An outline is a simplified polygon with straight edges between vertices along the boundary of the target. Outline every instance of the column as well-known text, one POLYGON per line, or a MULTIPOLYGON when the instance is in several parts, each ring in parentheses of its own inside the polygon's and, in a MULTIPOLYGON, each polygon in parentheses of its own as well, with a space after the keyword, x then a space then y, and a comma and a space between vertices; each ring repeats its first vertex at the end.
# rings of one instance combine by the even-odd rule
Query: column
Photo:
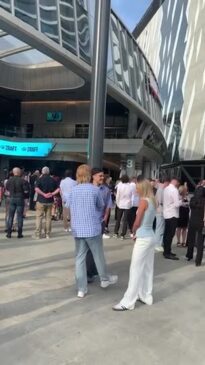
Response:
POLYGON ((94 45, 92 65, 91 97, 90 114, 89 137, 89 151, 88 156, 89 164, 93 167, 102 167, 103 153, 104 133, 106 102, 106 91, 107 69, 108 40, 109 34, 110 12, 111 0, 99 0, 96 2, 95 15, 94 40, 94 45))
POLYGON ((137 113, 134 113, 130 111, 129 113, 128 122, 128 138, 135 138, 137 133, 137 124, 138 118, 136 114, 137 113))
POLYGON ((136 161, 136 156, 134 155, 127 155, 126 164, 126 171, 127 175, 131 178, 131 177, 136 176, 136 165, 135 167, 136 161))

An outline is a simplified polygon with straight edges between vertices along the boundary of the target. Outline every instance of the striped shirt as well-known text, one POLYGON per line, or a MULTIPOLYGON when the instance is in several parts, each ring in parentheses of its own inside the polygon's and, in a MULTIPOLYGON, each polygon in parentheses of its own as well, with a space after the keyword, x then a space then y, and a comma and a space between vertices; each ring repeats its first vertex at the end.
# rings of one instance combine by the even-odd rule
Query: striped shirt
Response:
POLYGON ((102 230, 101 225, 101 220, 102 215, 100 213, 104 210, 104 205, 102 197, 100 193, 99 188, 90 183, 85 183, 83 184, 79 184, 73 188, 69 195, 65 196, 66 202, 66 206, 70 209, 71 217, 71 227, 73 236, 79 238, 94 237, 100 235, 102 230))

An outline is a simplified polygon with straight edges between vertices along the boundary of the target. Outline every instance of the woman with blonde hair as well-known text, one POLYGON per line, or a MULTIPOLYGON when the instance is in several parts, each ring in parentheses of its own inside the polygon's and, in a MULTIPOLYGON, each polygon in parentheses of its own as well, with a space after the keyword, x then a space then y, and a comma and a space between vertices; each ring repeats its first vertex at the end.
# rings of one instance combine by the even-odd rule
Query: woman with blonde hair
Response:
POLYGON ((154 253, 155 244, 153 227, 153 223, 156 213, 156 202, 153 194, 153 190, 151 184, 148 180, 144 179, 141 182, 137 183, 137 191, 140 197, 140 202, 133 228, 133 232, 135 232, 136 239, 132 255, 128 287, 121 301, 113 307, 113 310, 117 311, 134 310, 136 301, 139 300, 145 304, 152 305, 153 301, 152 293, 153 281, 154 253))

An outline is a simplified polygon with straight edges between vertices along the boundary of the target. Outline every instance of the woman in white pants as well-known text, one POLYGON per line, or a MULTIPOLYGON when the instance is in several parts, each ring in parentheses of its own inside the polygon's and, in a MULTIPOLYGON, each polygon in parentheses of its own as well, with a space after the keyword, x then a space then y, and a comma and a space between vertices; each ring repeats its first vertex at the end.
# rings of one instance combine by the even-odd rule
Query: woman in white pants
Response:
POLYGON ((135 304, 137 300, 152 306, 153 300, 152 294, 153 282, 154 252, 155 244, 153 228, 153 223, 156 213, 156 202, 153 193, 152 186, 148 180, 145 179, 137 184, 137 191, 140 197, 140 202, 133 228, 133 232, 136 232, 136 239, 132 255, 128 287, 121 301, 117 305, 113 306, 113 310, 117 311, 132 310, 135 308, 135 304))

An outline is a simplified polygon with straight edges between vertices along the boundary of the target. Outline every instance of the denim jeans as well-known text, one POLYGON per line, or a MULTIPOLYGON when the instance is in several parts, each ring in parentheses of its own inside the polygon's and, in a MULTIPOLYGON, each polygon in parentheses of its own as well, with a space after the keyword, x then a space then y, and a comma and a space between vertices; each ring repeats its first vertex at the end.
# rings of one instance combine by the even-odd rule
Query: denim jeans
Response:
POLYGON ((10 198, 9 208, 8 219, 8 232, 10 235, 12 231, 13 221, 15 213, 16 211, 17 213, 18 230, 18 234, 22 234, 23 225, 23 221, 24 203, 24 199, 22 198, 10 198))
POLYGON ((86 261, 86 257, 88 249, 90 248, 99 274, 100 280, 109 280, 109 278, 106 270, 106 266, 103 247, 102 235, 86 238, 75 238, 76 254, 76 277, 77 287, 79 291, 87 292, 87 280, 86 261))

